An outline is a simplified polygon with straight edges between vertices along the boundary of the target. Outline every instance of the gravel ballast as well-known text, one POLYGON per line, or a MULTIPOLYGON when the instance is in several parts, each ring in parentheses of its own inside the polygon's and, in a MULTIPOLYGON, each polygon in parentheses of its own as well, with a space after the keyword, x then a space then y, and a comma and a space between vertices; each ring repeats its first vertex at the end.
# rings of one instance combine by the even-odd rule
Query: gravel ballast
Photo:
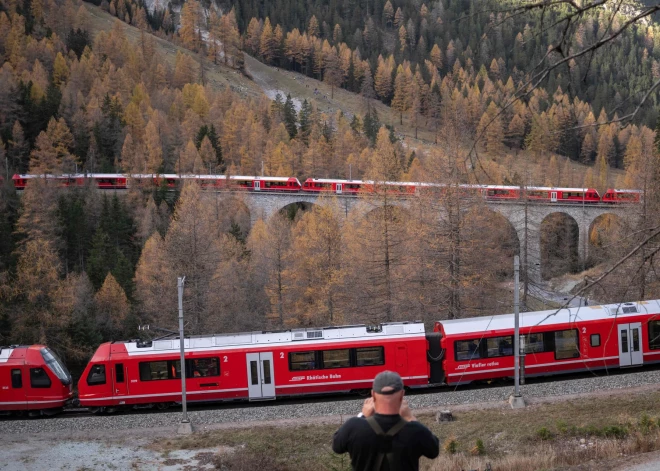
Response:
MULTIPOLYGON (((263 421, 357 414, 361 409, 363 400, 350 395, 350 399, 332 398, 319 398, 317 402, 298 403, 291 401, 252 403, 241 407, 218 404, 216 408, 199 410, 194 408, 188 413, 191 421, 197 426, 257 421, 263 421)), ((57 417, 20 420, 16 419, 0 420, 0 434, 69 432, 103 430, 119 430, 141 428, 175 427, 181 421, 181 412, 171 412, 127 413, 105 416, 57 417)), ((660 384, 660 370, 654 369, 606 376, 601 371, 598 376, 538 382, 520 387, 525 398, 536 398, 582 394, 660 384)), ((444 389, 422 394, 414 394, 407 397, 412 410, 439 408, 451 405, 478 403, 489 403, 506 401, 512 392, 512 385, 497 387, 444 389)))

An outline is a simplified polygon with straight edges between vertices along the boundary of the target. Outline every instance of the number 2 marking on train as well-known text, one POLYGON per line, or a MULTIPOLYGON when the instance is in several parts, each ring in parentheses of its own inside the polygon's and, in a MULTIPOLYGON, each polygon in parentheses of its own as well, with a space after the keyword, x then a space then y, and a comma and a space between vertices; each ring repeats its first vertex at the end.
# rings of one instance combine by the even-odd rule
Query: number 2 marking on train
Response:
POLYGON ((280 359, 284 359, 284 353, 282 352, 280 352, 280 359))
POLYGON ((228 358, 227 356, 223 356, 223 362, 226 362, 224 363, 228 362, 228 358))
POLYGON ((585 334, 586 334, 586 327, 582 327, 582 333, 585 334))

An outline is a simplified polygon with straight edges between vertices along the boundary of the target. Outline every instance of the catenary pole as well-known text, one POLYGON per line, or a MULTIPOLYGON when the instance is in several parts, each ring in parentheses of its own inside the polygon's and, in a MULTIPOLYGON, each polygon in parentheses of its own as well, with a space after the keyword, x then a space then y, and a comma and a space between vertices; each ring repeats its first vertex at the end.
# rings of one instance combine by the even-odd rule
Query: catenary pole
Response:
POLYGON ((515 370, 514 375, 515 386, 514 395, 516 397, 520 397, 520 287, 518 286, 520 282, 520 260, 517 254, 513 258, 513 271, 514 275, 513 286, 513 314, 515 318, 515 326, 513 336, 513 349, 514 359, 513 366, 515 370))
POLYGON ((186 386, 185 349, 183 313, 183 292, 185 280, 185 276, 183 277, 178 277, 178 313, 179 326, 180 348, 180 370, 182 394, 182 409, 183 411, 182 424, 189 424, 187 413, 186 386))

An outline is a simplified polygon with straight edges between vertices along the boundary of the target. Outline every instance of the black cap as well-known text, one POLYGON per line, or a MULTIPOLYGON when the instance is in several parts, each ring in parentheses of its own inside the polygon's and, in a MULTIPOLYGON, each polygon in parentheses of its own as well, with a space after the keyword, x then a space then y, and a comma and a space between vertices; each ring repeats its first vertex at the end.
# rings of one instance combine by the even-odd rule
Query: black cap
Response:
POLYGON ((399 391, 403 390, 404 386, 402 378, 398 373, 391 371, 383 371, 376 376, 373 383, 373 392, 378 394, 389 395, 393 394, 399 391))

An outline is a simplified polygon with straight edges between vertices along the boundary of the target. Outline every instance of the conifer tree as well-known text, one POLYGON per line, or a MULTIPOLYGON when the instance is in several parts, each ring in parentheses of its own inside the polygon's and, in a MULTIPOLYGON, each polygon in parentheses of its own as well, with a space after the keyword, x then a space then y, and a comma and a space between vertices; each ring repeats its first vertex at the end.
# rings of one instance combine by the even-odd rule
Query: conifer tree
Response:
POLYGON ((383 8, 383 18, 386 27, 391 27, 393 23, 394 16, 394 12, 393 7, 390 1, 391 0, 387 0, 383 8))
POLYGON ((296 113, 293 101, 289 93, 283 107, 283 118, 285 126, 289 135, 289 139, 294 139, 297 135, 298 130, 297 127, 297 120, 296 113))
POLYGON ((299 114, 298 115, 298 119, 300 127, 300 134, 302 139, 305 144, 309 144, 309 138, 312 128, 312 114, 313 110, 311 104, 304 98, 299 114))

